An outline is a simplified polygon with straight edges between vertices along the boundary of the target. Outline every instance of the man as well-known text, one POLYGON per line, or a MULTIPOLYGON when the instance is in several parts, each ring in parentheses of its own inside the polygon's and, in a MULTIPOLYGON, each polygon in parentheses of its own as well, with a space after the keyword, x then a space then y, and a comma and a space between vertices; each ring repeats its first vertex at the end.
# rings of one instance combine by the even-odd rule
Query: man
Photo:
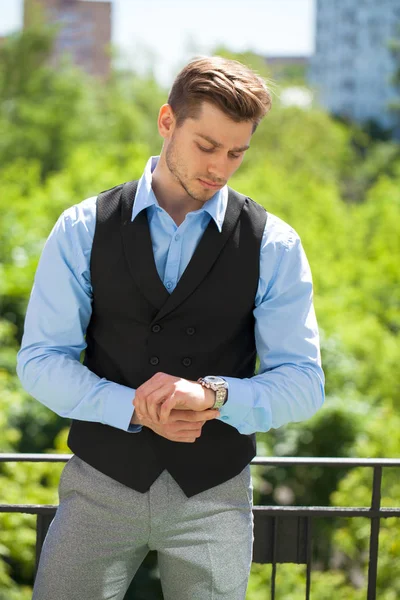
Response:
POLYGON ((263 80, 238 62, 213 57, 193 60, 180 72, 158 117, 158 129, 164 141, 160 157, 151 157, 140 181, 117 186, 66 210, 56 224, 43 251, 27 312, 24 337, 18 359, 18 373, 27 391, 58 414, 73 419, 68 442, 74 454, 62 473, 59 489, 60 505, 44 544, 33 596, 34 600, 122 600, 130 582, 149 549, 157 549, 161 581, 165 600, 244 600, 250 567, 252 546, 252 491, 249 464, 255 453, 255 433, 310 417, 323 403, 323 381, 309 267, 298 236, 287 224, 225 185, 241 163, 257 125, 271 107, 271 96, 263 80), (259 374, 255 375, 256 353, 260 360, 259 374), (82 349, 86 351, 83 365, 79 360, 82 349))

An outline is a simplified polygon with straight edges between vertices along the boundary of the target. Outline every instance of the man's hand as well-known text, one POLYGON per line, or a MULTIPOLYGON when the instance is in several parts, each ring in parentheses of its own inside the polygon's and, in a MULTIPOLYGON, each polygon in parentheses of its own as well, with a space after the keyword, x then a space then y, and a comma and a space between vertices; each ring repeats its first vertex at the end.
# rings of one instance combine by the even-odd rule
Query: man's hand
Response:
POLYGON ((215 410, 199 411, 197 412, 189 410, 171 410, 167 424, 159 423, 155 423, 150 419, 143 416, 135 410, 131 423, 141 425, 151 428, 155 433, 172 441, 179 442, 186 442, 193 443, 201 434, 201 429, 205 422, 219 416, 219 411, 215 410))
MULTIPOLYGON (((135 411, 143 418, 157 424, 166 424, 169 420, 172 409, 183 411, 193 411, 197 412, 206 411, 212 407, 215 401, 215 394, 212 390, 205 388, 199 383, 176 377, 163 373, 157 373, 137 389, 134 401, 135 411)), ((203 416, 201 420, 205 420, 203 416)))

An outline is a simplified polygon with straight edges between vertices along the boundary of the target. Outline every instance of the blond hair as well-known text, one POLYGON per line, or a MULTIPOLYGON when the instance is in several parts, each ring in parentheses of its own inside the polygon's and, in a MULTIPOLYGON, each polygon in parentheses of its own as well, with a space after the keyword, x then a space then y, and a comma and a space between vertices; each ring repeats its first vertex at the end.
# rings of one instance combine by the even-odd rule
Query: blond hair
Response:
POLYGON ((253 132, 271 107, 272 100, 270 91, 265 81, 251 69, 237 61, 217 56, 196 58, 189 62, 176 77, 169 94, 168 103, 172 108, 176 118, 178 127, 188 118, 195 118, 200 114, 201 104, 205 101, 213 104, 236 122, 245 121, 253 121, 253 132))

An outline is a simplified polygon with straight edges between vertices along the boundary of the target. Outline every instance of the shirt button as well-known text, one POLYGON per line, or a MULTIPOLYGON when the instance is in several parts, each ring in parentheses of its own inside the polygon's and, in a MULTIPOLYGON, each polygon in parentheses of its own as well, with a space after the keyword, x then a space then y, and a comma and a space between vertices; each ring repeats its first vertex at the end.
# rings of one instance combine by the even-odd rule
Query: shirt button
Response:
POLYGON ((188 367, 192 364, 192 362, 191 358, 187 357, 185 357, 182 361, 183 366, 188 367))
POLYGON ((170 281, 166 283, 166 287, 169 289, 171 289, 172 285, 172 284, 170 281))
POLYGON ((156 356, 154 356, 150 358, 150 364, 154 366, 158 365, 159 361, 159 358, 156 356))
POLYGON ((151 330, 153 333, 157 333, 161 331, 161 326, 158 324, 156 324, 152 326, 151 330))
POLYGON ((175 237, 175 241, 179 241, 180 239, 180 234, 176 234, 175 237))
POLYGON ((193 327, 188 327, 186 330, 187 335, 193 335, 195 332, 195 328, 193 327))

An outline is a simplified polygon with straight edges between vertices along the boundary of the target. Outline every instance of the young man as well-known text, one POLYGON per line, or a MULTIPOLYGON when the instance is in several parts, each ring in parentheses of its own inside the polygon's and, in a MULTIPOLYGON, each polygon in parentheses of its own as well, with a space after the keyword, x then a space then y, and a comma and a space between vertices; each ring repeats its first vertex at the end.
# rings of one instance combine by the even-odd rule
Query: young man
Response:
POLYGON ((309 267, 296 232, 248 198, 229 189, 226 184, 241 163, 257 125, 271 107, 270 92, 261 78, 239 63, 212 56, 191 61, 176 78, 166 104, 160 108, 158 127, 164 142, 160 157, 151 157, 140 181, 117 186, 66 210, 53 229, 42 254, 28 308, 23 341, 18 360, 18 372, 25 389, 58 414, 73 419, 68 442, 74 454, 62 473, 59 489, 60 505, 44 544, 33 596, 34 600, 122 600, 130 582, 149 549, 157 550, 165 600, 244 600, 252 555, 252 491, 249 464, 255 453, 255 433, 310 417, 323 403, 323 381, 309 267), (260 372, 255 376, 256 353, 260 360, 260 372), (85 348, 84 365, 78 359, 85 348))

